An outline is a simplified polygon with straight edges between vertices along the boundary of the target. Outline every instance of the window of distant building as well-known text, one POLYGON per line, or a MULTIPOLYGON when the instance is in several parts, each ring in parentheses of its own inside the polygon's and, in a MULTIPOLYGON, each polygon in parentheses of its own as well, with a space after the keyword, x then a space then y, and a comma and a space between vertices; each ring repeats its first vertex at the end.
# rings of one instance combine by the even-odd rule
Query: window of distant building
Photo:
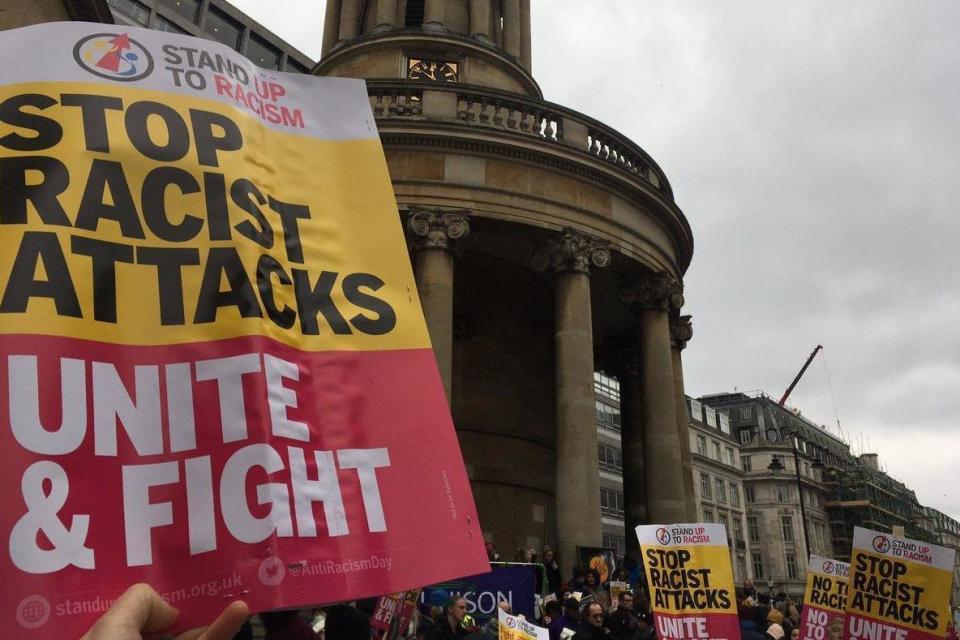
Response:
POLYGON ((624 537, 611 534, 603 534, 603 546, 607 548, 611 548, 615 550, 617 555, 623 555, 625 552, 625 541, 624 537))
POLYGON ((740 409, 740 414, 741 420, 747 420, 751 419, 752 415, 752 409, 749 407, 745 407, 740 409))
POLYGON ((701 473, 701 494, 705 497, 712 497, 712 489, 710 481, 710 476, 705 473, 701 473))
POLYGON ((748 444, 752 441, 754 436, 752 428, 747 428, 738 430, 739 440, 741 444, 748 444))
POLYGON ((741 467, 743 471, 748 472, 752 471, 752 462, 750 456, 743 456, 742 454, 740 458, 741 462, 741 467))
POLYGON ((156 13, 152 17, 150 24, 150 28, 157 30, 171 33, 186 34, 187 32, 166 18, 156 13))
POLYGON ((722 433, 729 434, 731 433, 729 418, 726 412, 719 412, 718 416, 719 424, 719 428, 722 433))
POLYGON ((728 541, 729 539, 729 533, 728 529, 729 523, 729 518, 727 514, 719 511, 717 515, 718 519, 718 523, 722 525, 727 533, 728 541))
POLYGON ((751 486, 745 486, 744 490, 745 501, 748 505, 756 502, 755 488, 751 486))
POLYGON ((762 557, 760 553, 752 553, 753 577, 754 580, 759 580, 764 578, 764 569, 763 564, 762 557))
POLYGON ((279 69, 279 67, 282 55, 280 51, 255 34, 251 33, 246 48, 246 56, 258 66, 267 69, 279 69))
POLYGON ((785 503, 790 502, 792 498, 792 493, 790 485, 777 485, 777 495, 779 503, 785 503))
POLYGON ((737 555, 737 567, 739 574, 739 579, 742 581, 747 579, 747 575, 746 564, 745 559, 743 555, 737 555))
POLYGON ((793 553, 785 553, 787 572, 788 579, 796 579, 798 574, 797 568, 796 555, 793 553))
POLYGON ((210 35, 213 39, 235 50, 238 50, 242 29, 240 24, 221 11, 214 7, 210 7, 205 20, 204 31, 210 35))
POLYGON ((727 464, 731 466, 736 466, 735 455, 734 449, 731 447, 725 447, 726 460, 727 464))
POLYGON ((122 14, 129 18, 136 23, 146 26, 149 15, 149 10, 145 5, 135 0, 107 0, 108 5, 116 9, 122 14))
POLYGON ((781 516, 781 528, 784 542, 794 542, 794 534, 792 520, 792 516, 781 516))
POLYGON ((721 449, 721 445, 716 441, 712 441, 713 459, 718 461, 722 461, 721 449))
POLYGON ((603 396, 618 401, 620 400, 620 385, 618 380, 601 372, 594 372, 594 391, 603 396))
POLYGON ((723 478, 718 477, 715 478, 716 498, 717 501, 724 502, 726 501, 726 484, 723 478))
POLYGON ((705 456, 706 454, 706 440, 704 436, 697 435, 696 438, 696 449, 698 454, 705 456))
POLYGON ((733 529, 734 537, 735 541, 740 542, 744 541, 743 532, 743 528, 742 523, 739 517, 734 516, 732 523, 733 523, 733 529))
POLYGON ((623 470, 622 456, 622 452, 616 448, 605 444, 598 444, 598 453, 599 467, 604 470, 622 474, 623 470))
POLYGON ((747 516, 747 523, 749 538, 750 542, 754 543, 759 542, 760 538, 757 516, 747 516))
POLYGON ((702 409, 702 404, 696 400, 690 399, 689 404, 689 414, 690 418, 699 422, 703 422, 702 409))
POLYGON ((290 72, 302 73, 303 74, 307 74, 311 71, 308 67, 293 60, 289 55, 286 62, 286 70, 290 72))
POLYGON ((705 408, 705 421, 707 425, 717 429, 717 414, 716 410, 709 406, 705 408))
POLYGON ((704 508, 703 514, 704 518, 704 522, 709 523, 715 522, 714 521, 714 519, 713 512, 709 510, 705 509, 704 508))
POLYGON ((200 6, 199 0, 160 0, 159 4, 170 9, 183 17, 189 21, 195 24, 197 23, 200 6))
POLYGON ((619 433, 621 430, 621 421, 619 409, 615 407, 597 400, 595 401, 596 415, 598 426, 619 433))
POLYGON ((622 518, 624 515, 624 506, 623 493, 602 487, 600 491, 601 503, 601 514, 622 518))
POLYGON ((734 506, 740 506, 740 500, 739 489, 738 485, 731 481, 729 485, 730 495, 730 503, 734 506))

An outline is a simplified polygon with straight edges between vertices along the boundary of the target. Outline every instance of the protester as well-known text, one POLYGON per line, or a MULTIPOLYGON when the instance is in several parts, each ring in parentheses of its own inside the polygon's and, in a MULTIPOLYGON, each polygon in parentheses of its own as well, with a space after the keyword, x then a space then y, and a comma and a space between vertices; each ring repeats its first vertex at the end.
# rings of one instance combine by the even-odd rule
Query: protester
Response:
POLYGON ((345 605, 334 605, 326 609, 326 616, 324 640, 370 640, 370 617, 359 609, 345 605))
POLYGON ((604 619, 603 607, 598 602, 592 602, 585 607, 583 613, 584 621, 582 622, 572 640, 606 640, 606 631, 603 625, 604 619))
MULTIPOLYGON (((549 545, 545 545, 542 550, 542 561, 546 572, 548 592, 556 594, 561 587, 562 579, 562 574, 553 548, 549 545)), ((563 594, 558 594, 559 597, 563 594)))
POLYGON ((782 640, 785 636, 783 628, 780 624, 772 623, 767 629, 766 636, 772 640, 782 640))
POLYGON ((654 618, 652 613, 644 613, 638 617, 638 633, 635 640, 656 640, 657 636, 654 624, 654 618))
POLYGON ((576 566, 572 570, 572 577, 568 584, 570 591, 574 592, 583 591, 584 585, 584 572, 580 567, 576 566))
POLYGON ((541 623, 548 631, 551 640, 559 640, 560 634, 564 626, 563 610, 559 602, 553 600, 546 603, 543 608, 544 614, 541 623))
POLYGON ((635 602, 633 594, 629 592, 624 592, 619 595, 617 608, 612 611, 608 617, 606 622, 606 626, 610 633, 611 640, 632 640, 638 629, 638 621, 634 611, 635 602))
MULTIPOLYGON (((499 636, 499 615, 495 612, 493 616, 478 630, 467 635, 464 640, 498 640, 499 636)), ((512 614, 512 609, 509 603, 501 600, 498 604, 498 608, 508 614, 512 614)))
POLYGON ((828 640, 842 640, 843 632, 843 618, 839 617, 835 617, 830 620, 827 627, 828 640))
POLYGON ((487 542, 485 545, 488 561, 493 562, 500 560, 500 556, 496 549, 495 545, 491 542, 487 542))
POLYGON ((427 636, 427 640, 459 640, 469 634, 462 624, 467 612, 467 607, 465 599, 461 597, 451 597, 444 603, 442 616, 436 623, 427 636))
POLYGON ((564 611, 563 615, 560 619, 561 623, 560 629, 561 633, 564 628, 576 631, 579 627, 581 623, 580 608, 579 602, 573 598, 567 598, 564 603, 564 611))
MULTIPOLYGON (((264 640, 318 640, 318 636, 306 620, 302 618, 296 610, 286 611, 269 611, 261 613, 260 617, 265 630, 264 640)), ((330 614, 328 613, 326 625, 328 630, 326 637, 329 637, 330 614)), ((339 636, 336 640, 354 640, 354 637, 339 636)), ((365 638, 369 638, 369 629, 368 624, 365 638)), ((358 615, 363 615, 357 610, 358 615)), ((349 609, 353 607, 342 607, 349 609)))
MULTIPOLYGON (((179 616, 179 611, 165 602, 148 584, 138 584, 128 588, 80 640, 142 640, 148 634, 151 638, 172 627, 179 616)), ((245 622, 249 612, 246 604, 241 601, 234 601, 228 605, 213 623, 204 629, 185 632, 173 637, 172 640, 231 640, 245 622)))
POLYGON ((754 607, 746 604, 752 600, 748 597, 744 599, 744 603, 738 607, 738 614, 741 633, 741 640, 765 640, 765 635, 759 632, 756 624, 755 617, 754 607))
POLYGON ((800 631, 799 628, 794 628, 791 632, 790 636, 790 640, 799 640, 800 635, 800 631))
POLYGON ((596 569, 591 569, 585 573, 584 594, 590 596, 593 602, 599 603, 604 611, 609 610, 611 603, 609 591, 602 586, 600 575, 596 569))

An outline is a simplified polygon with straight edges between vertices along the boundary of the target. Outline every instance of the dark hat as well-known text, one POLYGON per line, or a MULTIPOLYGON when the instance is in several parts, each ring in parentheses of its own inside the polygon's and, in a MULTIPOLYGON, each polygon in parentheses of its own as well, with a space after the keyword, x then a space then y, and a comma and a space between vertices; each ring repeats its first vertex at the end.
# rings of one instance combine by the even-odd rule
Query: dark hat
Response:
POLYGON ((370 634, 369 617, 354 607, 343 605, 336 605, 327 609, 325 627, 325 639, 330 640, 367 640, 370 634))
POLYGON ((580 609, 580 602, 574 598, 570 597, 564 601, 564 608, 573 609, 580 609))

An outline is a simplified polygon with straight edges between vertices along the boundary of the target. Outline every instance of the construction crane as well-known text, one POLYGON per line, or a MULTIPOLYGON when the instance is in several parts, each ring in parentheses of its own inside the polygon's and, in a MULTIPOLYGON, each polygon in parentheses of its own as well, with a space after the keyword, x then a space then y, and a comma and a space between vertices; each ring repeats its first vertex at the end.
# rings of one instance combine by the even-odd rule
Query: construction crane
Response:
POLYGON ((788 387, 779 401, 779 405, 783 406, 791 393, 801 378, 804 374, 814 358, 823 347, 818 344, 809 356, 799 372, 788 387))

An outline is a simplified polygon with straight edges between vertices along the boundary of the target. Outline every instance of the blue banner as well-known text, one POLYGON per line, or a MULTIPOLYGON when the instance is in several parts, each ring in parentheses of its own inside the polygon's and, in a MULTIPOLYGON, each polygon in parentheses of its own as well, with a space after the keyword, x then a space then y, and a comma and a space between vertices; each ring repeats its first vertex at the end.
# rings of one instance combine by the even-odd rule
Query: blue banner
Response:
POLYGON ((501 600, 510 603, 513 615, 523 614, 528 620, 535 620, 535 594, 539 565, 531 565, 492 566, 492 572, 480 575, 465 577, 459 580, 424 588, 421 594, 421 606, 432 604, 437 605, 451 596, 462 596, 466 600, 468 614, 480 623, 496 615, 497 605, 501 600))

